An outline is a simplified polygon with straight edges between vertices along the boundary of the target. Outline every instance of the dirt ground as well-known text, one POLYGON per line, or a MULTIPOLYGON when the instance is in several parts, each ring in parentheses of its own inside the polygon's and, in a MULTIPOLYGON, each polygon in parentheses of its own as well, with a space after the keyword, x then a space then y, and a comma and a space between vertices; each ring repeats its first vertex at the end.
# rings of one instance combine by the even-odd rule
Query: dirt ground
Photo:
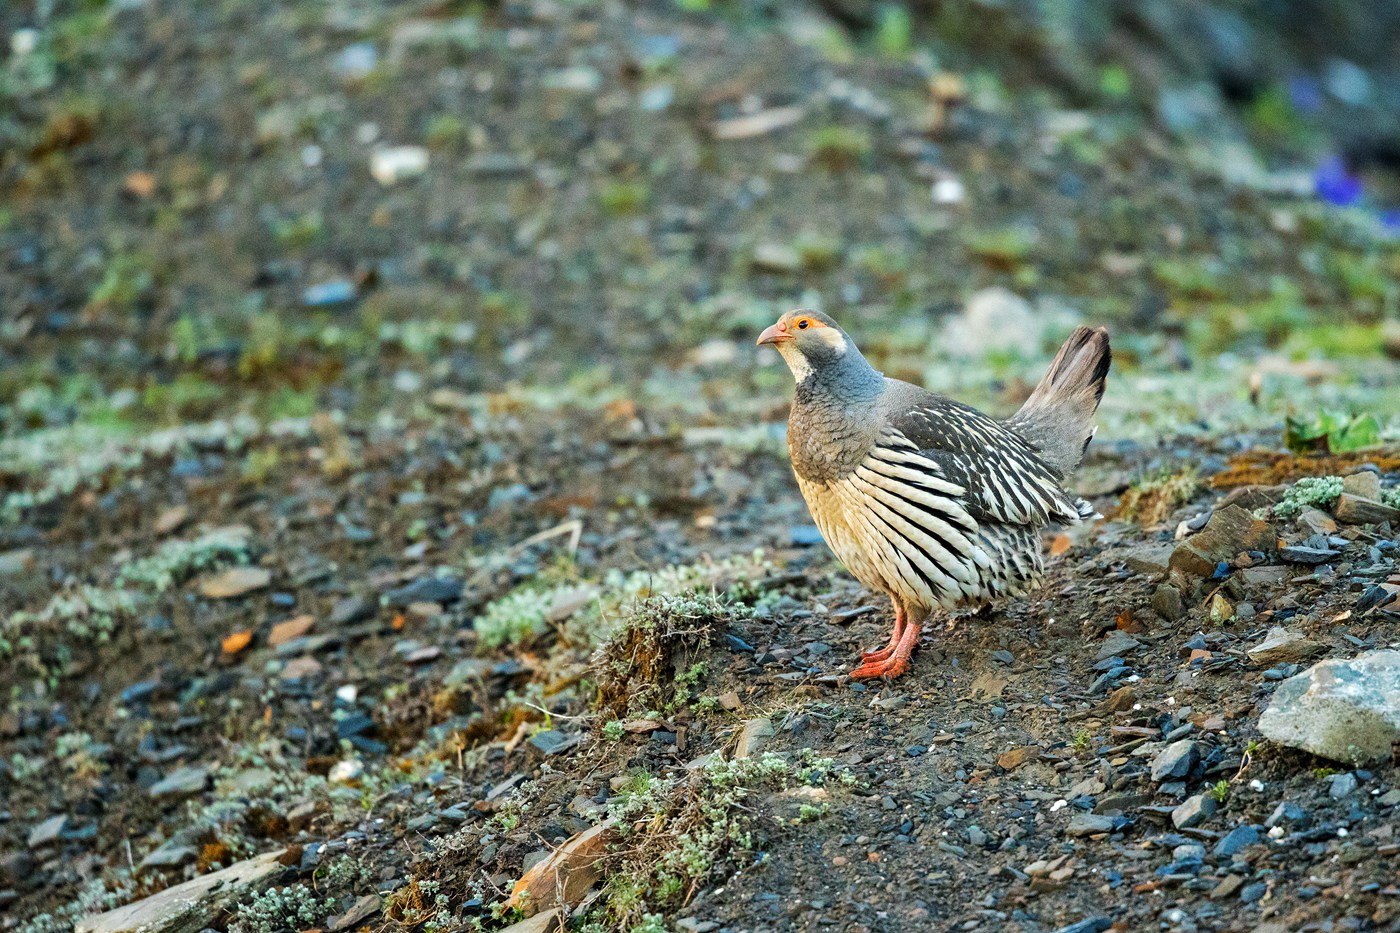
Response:
MULTIPOLYGON (((1400 641, 1396 525, 1334 525, 1316 563, 1301 562, 1317 528, 1268 511, 1297 477, 1374 471, 1388 495, 1397 487, 1396 248, 1372 199, 1343 211, 1316 198, 1309 177, 1326 121, 1215 94, 1209 132, 1172 125, 1165 65, 1149 44, 1069 73, 1009 15, 981 48, 951 27, 904 36, 896 16, 853 30, 826 5, 503 3, 146 2, 0 7, 9 46, 0 92, 0 679, 0 931, 51 933, 262 853, 284 850, 276 876, 193 925, 218 931, 503 930, 523 917, 506 904, 515 882, 576 834, 611 826, 593 881, 569 899, 573 930, 604 931, 1372 931, 1400 929, 1400 791, 1393 762, 1356 769, 1262 740, 1257 724, 1280 682, 1315 662, 1400 641), (1001 415, 1014 410, 1071 319, 1110 325, 1116 348, 1102 434, 1072 485, 1109 518, 1045 537, 1051 571, 1039 596, 931 625, 905 678, 855 685, 842 675, 888 636, 890 608, 847 576, 817 537, 791 475, 782 436, 791 382, 751 341, 782 310, 802 302, 831 311, 886 372, 951 389, 1001 415), (1284 419, 1331 406, 1375 414, 1381 443, 1330 461, 1283 451, 1284 419), (1268 540, 1198 574, 1166 565, 1226 504, 1265 516, 1268 540), (427 168, 381 183, 375 160, 393 146, 423 147, 427 168), (1025 327, 1010 345, 967 311, 980 295, 1025 327), (1249 654, 1278 626, 1303 637, 1291 654, 1249 654)), ((1383 164, 1360 175, 1371 199, 1389 184, 1383 164)))

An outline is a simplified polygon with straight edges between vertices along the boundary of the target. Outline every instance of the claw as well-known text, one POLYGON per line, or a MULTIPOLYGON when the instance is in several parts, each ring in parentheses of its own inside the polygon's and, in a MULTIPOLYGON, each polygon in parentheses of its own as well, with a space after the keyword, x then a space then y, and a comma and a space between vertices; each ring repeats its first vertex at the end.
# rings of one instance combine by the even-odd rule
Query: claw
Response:
POLYGON ((892 679, 899 677, 908 671, 910 666, 908 658, 895 656, 878 661, 873 661, 862 665, 851 671, 848 676, 854 680, 881 678, 892 679))

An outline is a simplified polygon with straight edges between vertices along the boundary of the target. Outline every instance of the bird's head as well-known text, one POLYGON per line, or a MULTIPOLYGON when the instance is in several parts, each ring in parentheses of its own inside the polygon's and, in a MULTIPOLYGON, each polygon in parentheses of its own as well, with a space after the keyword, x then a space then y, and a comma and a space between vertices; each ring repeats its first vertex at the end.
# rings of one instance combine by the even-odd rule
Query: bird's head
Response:
POLYGON ((859 358, 859 354, 850 339, 835 321, 821 312, 799 309, 784 313, 778 321, 764 330, 757 340, 757 345, 771 345, 780 353, 800 384, 813 373, 825 371, 840 365, 850 357, 859 358))

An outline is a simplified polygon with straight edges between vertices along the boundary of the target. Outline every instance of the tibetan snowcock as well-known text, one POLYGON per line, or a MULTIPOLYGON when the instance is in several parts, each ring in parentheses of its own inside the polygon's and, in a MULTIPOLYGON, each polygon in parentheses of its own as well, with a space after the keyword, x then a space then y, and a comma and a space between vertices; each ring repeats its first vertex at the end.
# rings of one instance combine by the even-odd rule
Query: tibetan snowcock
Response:
POLYGON ((795 476, 815 523, 838 558, 865 586, 889 594, 895 610, 894 631, 886 648, 866 653, 851 678, 896 677, 906 672, 921 630, 934 610, 982 606, 1000 597, 1021 595, 1038 582, 1043 570, 1040 533, 1047 524, 1075 524, 1096 514, 1092 506, 1064 490, 1063 480, 1078 464, 1095 431, 1094 416, 1103 394, 1111 357, 1107 330, 1077 327, 1059 351, 1042 381, 1014 417, 998 421, 968 406, 877 372, 833 319, 816 311, 790 311, 762 333, 757 343, 776 347, 798 382, 789 422, 788 441, 795 476))

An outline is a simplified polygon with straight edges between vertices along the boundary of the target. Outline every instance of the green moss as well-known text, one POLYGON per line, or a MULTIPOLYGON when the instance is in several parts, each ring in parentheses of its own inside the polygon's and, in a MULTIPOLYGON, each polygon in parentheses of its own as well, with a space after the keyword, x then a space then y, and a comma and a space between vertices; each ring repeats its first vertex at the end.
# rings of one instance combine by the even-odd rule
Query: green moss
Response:
POLYGON ((1273 507, 1273 513, 1277 518, 1288 519, 1295 518, 1308 508, 1329 509, 1342 492, 1343 482, 1341 477, 1331 476, 1329 477, 1307 477, 1300 479, 1287 490, 1282 500, 1273 507))
POLYGON ((861 129, 840 125, 831 125, 812 132, 807 139, 808 152, 812 162, 833 171, 843 171, 855 168, 868 159, 874 149, 870 135, 861 129))
POLYGON ((598 190, 598 204, 605 214, 616 217, 641 214, 645 211, 651 196, 650 187, 643 181, 611 181, 606 183, 598 190))
POLYGON ((281 888, 252 893, 241 899, 233 906, 229 929, 230 933, 288 933, 317 926, 334 907, 332 903, 318 894, 311 888, 301 883, 281 888))

